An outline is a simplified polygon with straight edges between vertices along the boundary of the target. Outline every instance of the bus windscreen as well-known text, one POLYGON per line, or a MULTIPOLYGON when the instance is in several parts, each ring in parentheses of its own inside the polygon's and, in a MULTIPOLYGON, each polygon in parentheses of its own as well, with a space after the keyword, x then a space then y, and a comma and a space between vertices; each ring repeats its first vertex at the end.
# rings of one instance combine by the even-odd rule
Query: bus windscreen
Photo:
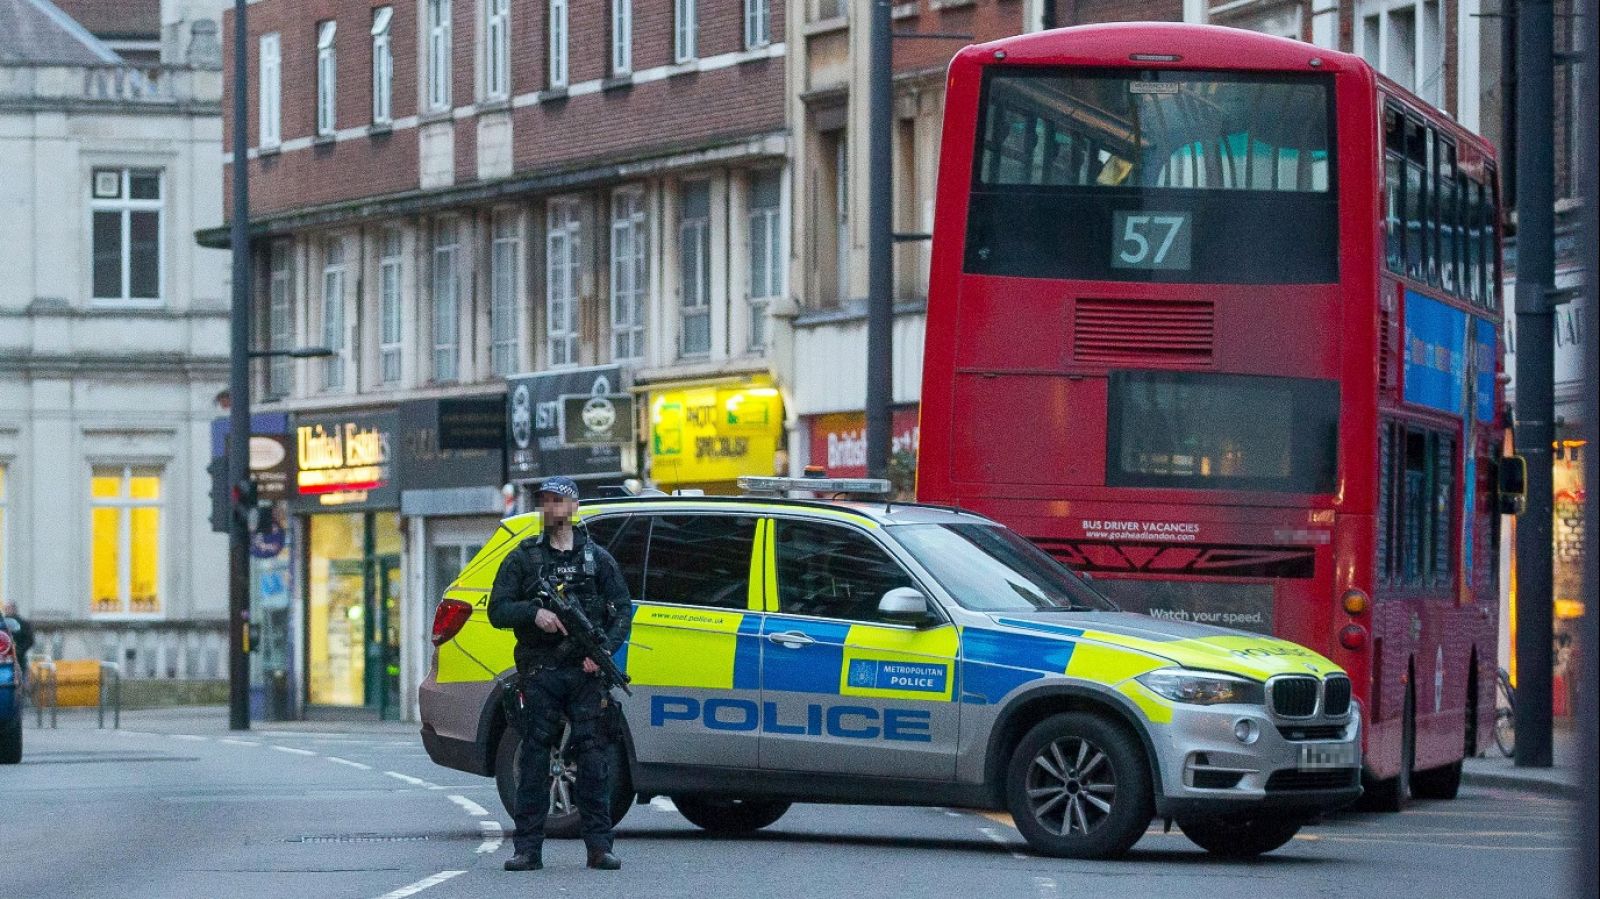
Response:
POLYGON ((1334 150, 1333 82, 1330 76, 1159 71, 995 68, 986 75, 979 121, 964 264, 968 273, 1058 279, 1206 283, 1335 283, 1338 279, 1338 212, 1334 150))

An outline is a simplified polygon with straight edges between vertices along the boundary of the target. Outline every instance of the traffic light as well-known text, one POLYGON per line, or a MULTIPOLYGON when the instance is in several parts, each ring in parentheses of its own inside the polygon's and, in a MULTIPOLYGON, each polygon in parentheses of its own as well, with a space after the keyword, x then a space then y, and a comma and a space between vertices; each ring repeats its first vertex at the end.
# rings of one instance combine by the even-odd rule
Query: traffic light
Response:
POLYGON ((226 485, 226 458, 218 457, 212 459, 206 469, 210 479, 209 497, 211 501, 211 509, 209 520, 211 531, 224 534, 229 530, 228 519, 230 512, 230 497, 226 485))

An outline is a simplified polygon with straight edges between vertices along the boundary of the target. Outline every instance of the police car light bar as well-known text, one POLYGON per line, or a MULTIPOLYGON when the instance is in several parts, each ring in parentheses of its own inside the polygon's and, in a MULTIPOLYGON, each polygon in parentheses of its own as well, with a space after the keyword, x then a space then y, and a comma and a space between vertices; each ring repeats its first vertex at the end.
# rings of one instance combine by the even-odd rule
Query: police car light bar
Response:
POLYGON ((768 476, 742 476, 737 479, 738 486, 748 494, 781 497, 789 491, 808 491, 832 494, 851 494, 875 496, 888 496, 893 489, 887 479, 859 478, 823 478, 807 477, 799 478, 768 476))

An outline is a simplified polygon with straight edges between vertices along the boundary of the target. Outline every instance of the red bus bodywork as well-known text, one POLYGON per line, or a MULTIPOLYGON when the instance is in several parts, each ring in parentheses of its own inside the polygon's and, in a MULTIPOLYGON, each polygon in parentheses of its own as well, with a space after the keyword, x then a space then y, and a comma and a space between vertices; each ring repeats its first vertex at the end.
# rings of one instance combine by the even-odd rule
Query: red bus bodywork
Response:
POLYGON ((1076 27, 964 48, 949 68, 933 246, 922 396, 918 499, 967 507, 1009 524, 1076 569, 1089 572, 1119 601, 1153 585, 1265 597, 1261 616, 1212 617, 1214 623, 1266 630, 1321 652, 1348 669, 1367 718, 1365 763, 1370 777, 1388 780, 1400 771, 1407 692, 1414 690, 1415 771, 1446 768, 1484 745, 1492 730, 1498 599, 1496 579, 1498 513, 1492 478, 1503 426, 1501 318, 1497 312, 1499 229, 1493 228, 1493 284, 1479 305, 1385 268, 1384 109, 1397 104, 1458 147, 1459 164, 1494 189, 1492 148, 1349 55, 1255 33, 1206 26, 1136 23, 1076 27), (1331 75, 1334 87, 1339 252, 1335 284, 1146 283, 971 274, 964 261, 985 71, 1009 67, 1068 67, 1331 75), (1169 370, 1323 379, 1339 385, 1335 489, 1318 494, 1108 486, 1108 377, 1117 369, 1169 370), (1451 575, 1420 586, 1378 572, 1380 473, 1380 428, 1423 425, 1454 436, 1451 575), (1429 353, 1429 346, 1403 346, 1408 290, 1493 328, 1492 351, 1478 360, 1496 375, 1487 421, 1474 414, 1484 396, 1454 414, 1405 401, 1405 352, 1429 353), (1168 334, 1162 311, 1198 301, 1210 308, 1209 332, 1186 330, 1182 339, 1202 345, 1204 359, 1167 366, 1138 343, 1168 334), (1365 611, 1349 615, 1342 604, 1348 590, 1372 598, 1365 611), (1353 649, 1341 644, 1340 632, 1353 625, 1364 639, 1353 649))

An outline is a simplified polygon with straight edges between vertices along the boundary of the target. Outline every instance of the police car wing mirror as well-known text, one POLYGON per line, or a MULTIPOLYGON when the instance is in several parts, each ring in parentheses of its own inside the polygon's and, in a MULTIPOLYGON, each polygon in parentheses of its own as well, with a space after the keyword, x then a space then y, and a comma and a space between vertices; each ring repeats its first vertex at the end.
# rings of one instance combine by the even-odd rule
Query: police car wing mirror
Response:
POLYGON ((878 607, 880 614, 888 617, 913 619, 927 617, 929 610, 927 598, 918 590, 908 587, 899 587, 887 591, 881 599, 878 607))

